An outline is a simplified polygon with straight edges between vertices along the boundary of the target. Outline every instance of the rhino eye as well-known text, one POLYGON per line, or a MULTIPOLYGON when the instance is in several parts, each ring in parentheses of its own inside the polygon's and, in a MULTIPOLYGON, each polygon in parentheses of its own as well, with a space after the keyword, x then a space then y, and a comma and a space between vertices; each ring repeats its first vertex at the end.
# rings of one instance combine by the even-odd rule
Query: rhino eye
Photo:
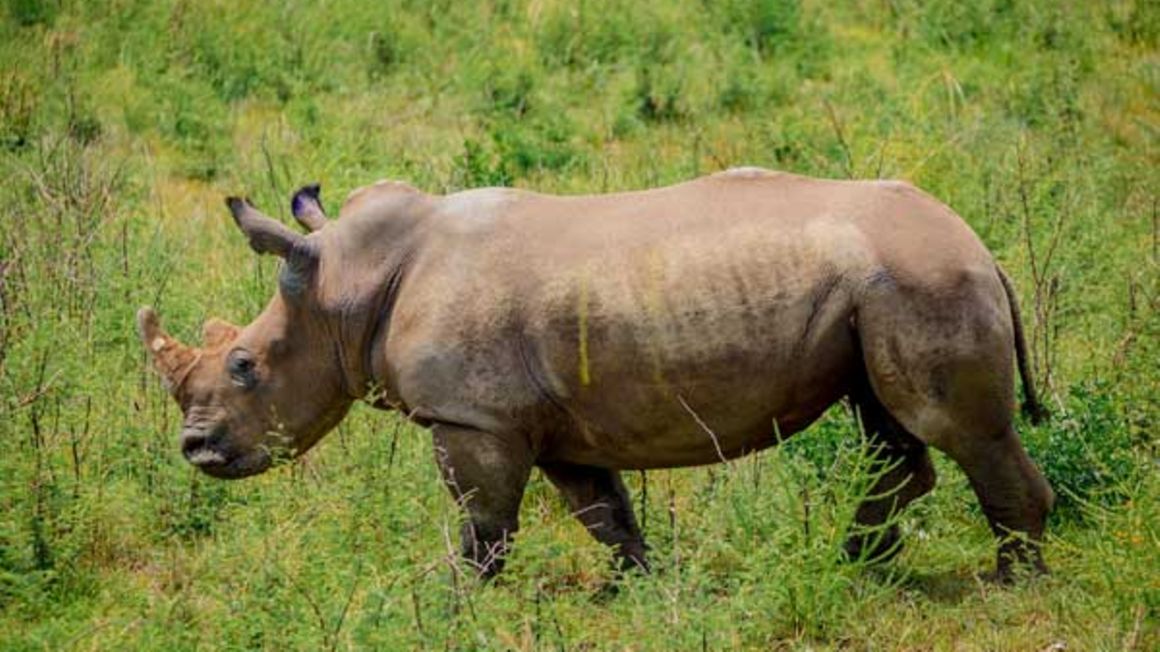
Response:
POLYGON ((255 371, 255 362, 248 352, 241 350, 236 350, 231 352, 227 361, 227 368, 232 382, 236 385, 245 389, 252 389, 257 383, 257 379, 255 371))

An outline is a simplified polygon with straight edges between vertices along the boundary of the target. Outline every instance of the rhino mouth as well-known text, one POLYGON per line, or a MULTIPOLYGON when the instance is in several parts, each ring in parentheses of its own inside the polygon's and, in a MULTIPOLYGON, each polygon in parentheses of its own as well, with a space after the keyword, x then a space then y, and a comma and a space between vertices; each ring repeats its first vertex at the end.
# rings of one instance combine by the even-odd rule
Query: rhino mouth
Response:
POLYGON ((208 447, 204 447, 187 455, 187 461, 204 473, 218 479, 238 479, 262 473, 271 467, 273 458, 267 450, 261 449, 242 454, 229 456, 219 450, 208 447))
POLYGON ((272 466, 273 458, 270 450, 266 446, 240 447, 232 444, 229 437, 228 429, 223 425, 208 427, 197 425, 187 425, 182 434, 181 441, 181 448, 183 455, 187 461, 201 471, 213 477, 223 479, 238 479, 261 473, 272 466))
POLYGON ((224 454, 217 450, 207 447, 203 447, 187 455, 186 459, 191 464, 200 468, 211 468, 226 465, 228 461, 224 454))

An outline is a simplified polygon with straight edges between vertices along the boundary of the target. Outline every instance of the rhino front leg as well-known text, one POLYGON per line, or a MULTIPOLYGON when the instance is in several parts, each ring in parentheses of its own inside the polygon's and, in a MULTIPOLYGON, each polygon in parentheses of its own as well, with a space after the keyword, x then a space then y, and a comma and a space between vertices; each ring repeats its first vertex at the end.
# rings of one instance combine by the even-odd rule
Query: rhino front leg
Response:
POLYGON ((532 457, 523 438, 499 435, 474 429, 437 423, 433 428, 436 459, 445 483, 467 516, 461 531, 462 553, 486 579, 502 570, 511 538, 518 529, 518 512, 532 464, 532 457))
POLYGON ((647 572, 646 545, 634 515, 628 493, 618 472, 604 468, 554 462, 539 464, 540 468, 566 499, 573 513, 588 530, 596 540, 612 548, 619 559, 619 568, 623 571, 639 568, 647 572))

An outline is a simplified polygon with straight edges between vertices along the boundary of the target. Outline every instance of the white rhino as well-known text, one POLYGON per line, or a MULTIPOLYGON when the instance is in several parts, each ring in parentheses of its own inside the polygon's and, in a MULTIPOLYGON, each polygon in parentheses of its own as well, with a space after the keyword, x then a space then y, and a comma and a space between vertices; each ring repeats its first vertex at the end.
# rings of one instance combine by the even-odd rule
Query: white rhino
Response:
MULTIPOLYGON (((291 211, 312 232, 302 236, 234 197, 227 204, 254 250, 284 258, 278 290, 265 311, 246 328, 211 319, 201 349, 182 346, 164 333, 151 309, 138 313, 140 332, 168 388, 183 409, 182 449, 189 462, 215 477, 237 478, 264 471, 280 454, 301 455, 342 419, 352 402, 371 395, 377 406, 397 409, 431 430, 445 483, 466 506, 463 551, 487 575, 500 570, 530 470, 539 466, 597 539, 615 548, 625 565, 646 567, 645 546, 618 471, 708 464, 763 449, 806 427, 844 397, 855 406, 885 472, 856 515, 869 530, 935 485, 927 445, 945 452, 965 470, 1000 544, 997 570, 1005 578, 1016 561, 1044 569, 1038 546, 1054 496, 1014 431, 1014 357, 1021 372, 1027 410, 1039 414, 1012 286, 974 232, 947 207, 906 183, 890 181, 829 181, 746 167, 659 189, 603 195, 556 196, 492 187, 437 197, 397 182, 382 182, 352 193, 335 222, 325 218, 315 185, 296 193, 291 211)), ((853 535, 848 552, 878 558, 896 550, 897 530, 882 536, 853 535)))

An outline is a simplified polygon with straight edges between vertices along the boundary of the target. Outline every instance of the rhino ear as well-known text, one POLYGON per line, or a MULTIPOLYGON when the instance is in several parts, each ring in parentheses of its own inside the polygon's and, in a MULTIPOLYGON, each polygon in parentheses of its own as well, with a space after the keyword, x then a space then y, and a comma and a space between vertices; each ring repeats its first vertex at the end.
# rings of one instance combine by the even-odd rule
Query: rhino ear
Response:
POLYGON ((248 200, 236 197, 229 197, 226 202, 238 226, 246 235, 253 250, 259 253, 272 253, 282 258, 284 263, 279 279, 280 288, 287 297, 301 296, 310 285, 318 263, 318 250, 303 236, 257 210, 248 200))
POLYGON ((317 231, 324 227, 328 221, 322 206, 320 198, 320 184, 314 183, 300 188, 293 196, 291 202, 291 211, 296 220, 310 231, 317 231))
POLYGON ((303 237, 279 222, 261 213, 247 199, 236 197, 228 197, 226 203, 236 223, 246 236, 252 249, 260 254, 271 253, 287 259, 297 245, 302 243, 303 237))

